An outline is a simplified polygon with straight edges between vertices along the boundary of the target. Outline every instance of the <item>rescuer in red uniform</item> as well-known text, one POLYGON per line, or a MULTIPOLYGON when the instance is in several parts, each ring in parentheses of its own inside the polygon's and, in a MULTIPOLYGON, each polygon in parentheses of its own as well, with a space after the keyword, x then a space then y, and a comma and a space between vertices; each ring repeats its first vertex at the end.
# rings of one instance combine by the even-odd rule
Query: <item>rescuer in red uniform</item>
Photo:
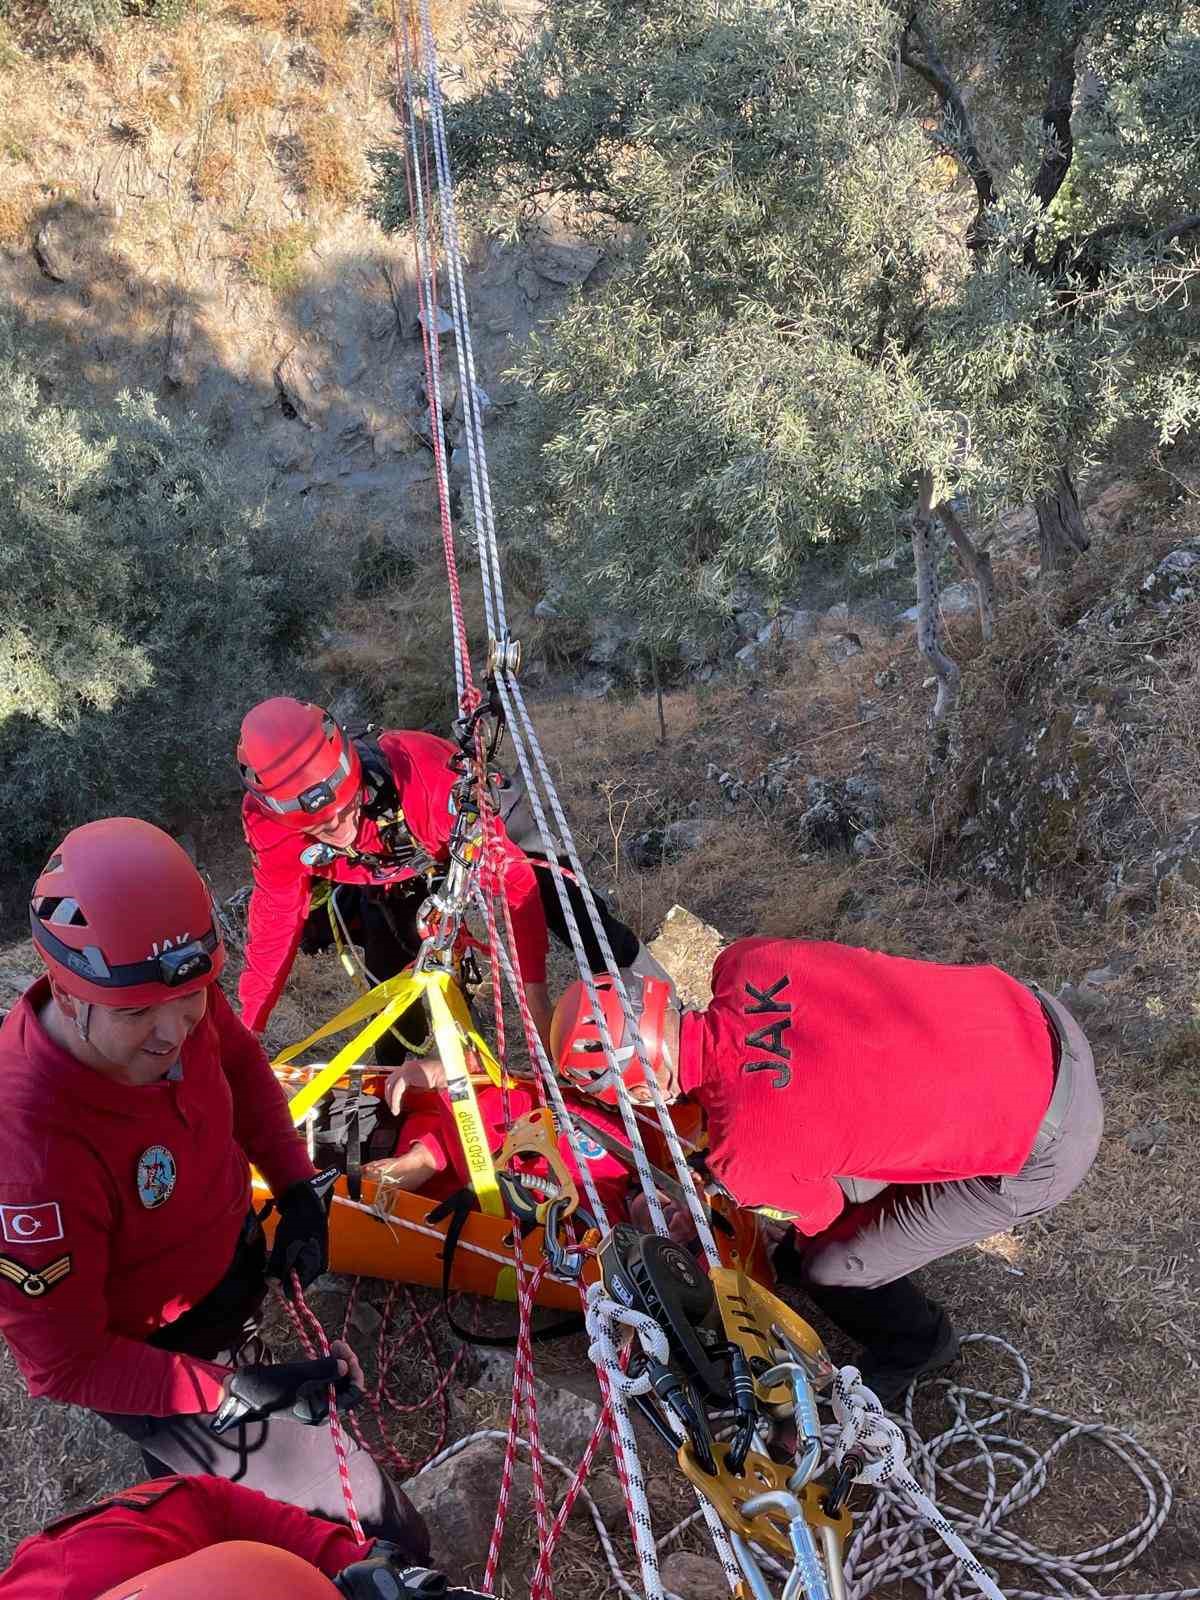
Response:
MULTIPOLYGON (((649 1060, 668 1103, 687 1095, 706 1117, 708 1172, 738 1203, 794 1225, 776 1257, 776 1266, 864 1348, 863 1377, 885 1403, 895 1401, 913 1379, 956 1358, 959 1341, 944 1311, 920 1293, 907 1274, 927 1263, 1053 1208, 1079 1185, 1097 1153, 1103 1119, 1090 1046, 1063 1005, 990 966, 950 966, 910 960, 826 942, 748 938, 730 945, 714 963, 709 1007, 681 1016, 671 985, 654 976, 631 975, 630 992, 649 1060)), ((565 1082, 610 1104, 618 1097, 584 984, 565 992, 554 1014, 551 1049, 565 1082)), ((619 1000, 607 977, 597 983, 607 1023, 631 1096, 649 1101, 644 1070, 631 1046, 619 1000)))
MULTIPOLYGON (((396 974, 414 959, 421 944, 416 915, 430 891, 430 878, 449 866, 458 753, 452 743, 423 732, 383 732, 376 737, 352 737, 322 708, 281 696, 256 705, 245 717, 236 754, 244 785, 243 825, 254 868, 244 967, 238 988, 243 1022, 257 1035, 265 1027, 305 935, 314 879, 360 888, 357 894, 334 890, 375 982, 396 974)), ((566 942, 566 926, 544 847, 526 807, 508 806, 500 796, 504 884, 512 916, 518 960, 535 1023, 545 1038, 551 1010, 546 981, 547 926, 566 942)), ((619 966, 634 961, 638 939, 600 903, 608 936, 619 966)), ((407 1054, 401 1037, 389 1033, 376 1048, 377 1062, 397 1065, 407 1054)), ((605 962, 589 930, 584 946, 592 970, 604 971, 605 962)), ((590 925, 573 881, 567 882, 581 930, 590 925)))
MULTIPOLYGON (((155 1467, 220 1474, 337 1518, 344 1506, 328 1430, 303 1426, 327 1416, 329 1383, 352 1386, 347 1347, 329 1361, 233 1366, 255 1324, 268 1276, 310 1283, 328 1262, 325 1195, 262 1049, 235 1016, 217 984, 225 953, 211 897, 185 852, 159 829, 133 818, 108 818, 71 831, 33 886, 31 934, 49 972, 30 986, 0 1027, 0 1324, 31 1394, 92 1408, 138 1442, 155 1467), (280 1214, 270 1259, 251 1202, 250 1162, 268 1181, 280 1214)), ((364 1521, 426 1554, 421 1520, 363 1450, 353 1452, 352 1473, 364 1521)))
POLYGON ((221 1478, 199 1475, 190 1477, 170 1476, 132 1487, 58 1521, 20 1543, 0 1581, 0 1600, 185 1600, 409 1600, 484 1600, 475 1591, 446 1587, 442 1575, 410 1567, 403 1553, 382 1539, 357 1540, 348 1529, 221 1478))

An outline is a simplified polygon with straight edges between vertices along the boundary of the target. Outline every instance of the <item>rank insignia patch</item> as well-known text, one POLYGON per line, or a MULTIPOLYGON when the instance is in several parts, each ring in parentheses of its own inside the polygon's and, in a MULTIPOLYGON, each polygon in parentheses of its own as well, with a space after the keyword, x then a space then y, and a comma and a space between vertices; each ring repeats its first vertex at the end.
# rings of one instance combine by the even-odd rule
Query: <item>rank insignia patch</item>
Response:
POLYGON ((70 1254, 64 1254, 40 1269, 32 1270, 6 1255, 0 1254, 0 1277, 9 1281, 29 1298, 36 1299, 43 1296, 64 1279, 72 1271, 70 1254))

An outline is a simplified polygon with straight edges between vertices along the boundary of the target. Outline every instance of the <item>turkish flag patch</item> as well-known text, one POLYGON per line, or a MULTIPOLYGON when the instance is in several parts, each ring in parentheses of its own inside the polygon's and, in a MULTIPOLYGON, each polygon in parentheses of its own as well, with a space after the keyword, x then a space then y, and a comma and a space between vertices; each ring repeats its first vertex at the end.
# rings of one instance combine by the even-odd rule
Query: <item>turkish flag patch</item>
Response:
POLYGON ((64 1236, 60 1207, 57 1201, 27 1205, 0 1205, 0 1234, 6 1242, 16 1245, 41 1245, 63 1240, 64 1236))

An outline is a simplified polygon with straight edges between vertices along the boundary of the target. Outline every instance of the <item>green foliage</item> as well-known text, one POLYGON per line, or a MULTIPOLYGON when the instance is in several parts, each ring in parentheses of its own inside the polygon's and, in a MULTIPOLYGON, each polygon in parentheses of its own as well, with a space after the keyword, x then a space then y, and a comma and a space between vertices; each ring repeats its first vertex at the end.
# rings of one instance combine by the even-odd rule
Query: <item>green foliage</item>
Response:
MULTIPOLYGON (((1200 210, 1200 26, 1193 7, 1105 0, 948 0, 936 14, 896 12, 875 0, 698 1, 558 0, 532 32, 487 0, 473 25, 496 43, 495 67, 446 113, 462 207, 470 219, 518 238, 544 223, 548 208, 604 245, 611 267, 602 289, 576 298, 517 368, 527 395, 522 441, 500 487, 503 524, 542 556, 546 586, 583 611, 605 604, 631 613, 656 648, 719 623, 744 577, 779 591, 813 547, 892 532, 923 471, 931 471, 938 496, 968 495, 983 514, 1046 490, 1061 465, 1085 472, 1131 417, 1173 437, 1200 412, 1193 303, 1199 230, 1172 224, 1200 210), (1046 106, 1074 105, 1069 148, 1046 106)), ((375 152, 375 212, 386 228, 405 221, 408 201, 396 156, 375 152)))
POLYGON ((169 28, 177 26, 200 7, 204 0, 0 0, 0 24, 9 19, 26 38, 44 49, 69 50, 94 45, 102 32, 131 17, 144 17, 169 28))
POLYGON ((333 562, 282 518, 277 532, 263 507, 244 506, 222 479, 198 423, 171 424, 148 395, 122 395, 111 408, 84 411, 41 404, 34 375, 5 325, 0 323, 0 801, 9 861, 37 859, 66 828, 92 816, 128 812, 168 822, 196 814, 236 789, 231 751, 240 717, 256 698, 303 681, 298 657, 330 591, 333 562))
POLYGON ((243 269, 250 279, 273 294, 283 294, 296 287, 303 277, 303 261, 316 236, 314 228, 299 222, 293 222, 282 227, 246 225, 240 232, 239 239, 243 269))

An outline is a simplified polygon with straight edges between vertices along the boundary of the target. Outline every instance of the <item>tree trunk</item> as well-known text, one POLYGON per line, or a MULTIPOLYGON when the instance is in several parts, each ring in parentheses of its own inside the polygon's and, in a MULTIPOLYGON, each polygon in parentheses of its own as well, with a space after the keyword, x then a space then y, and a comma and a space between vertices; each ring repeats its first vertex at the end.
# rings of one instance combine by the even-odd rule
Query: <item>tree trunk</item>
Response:
POLYGON ((945 500, 936 507, 936 514, 951 537, 967 576, 975 582, 977 593, 982 638, 987 641, 993 637, 995 618, 995 582, 989 553, 976 546, 961 524, 949 500, 945 500))
POLYGON ((1056 471, 1053 490, 1035 499, 1042 574, 1048 574, 1071 564, 1076 554, 1087 551, 1090 545, 1090 536, 1085 525, 1075 488, 1066 467, 1062 466, 1056 471))
POLYGON ((918 598, 917 642, 919 650, 930 664, 937 679, 937 696, 929 718, 933 739, 929 765, 932 771, 941 765, 949 751, 960 686, 960 669, 944 650, 945 639, 940 617, 937 567, 938 541, 932 509, 933 491, 932 473, 926 472, 921 476, 918 508, 913 515, 911 537, 916 571, 918 598))
POLYGON ((656 706, 660 732, 659 737, 659 745, 664 746, 668 743, 663 694, 658 667, 657 652, 652 646, 649 651, 653 685, 656 699, 656 706))

